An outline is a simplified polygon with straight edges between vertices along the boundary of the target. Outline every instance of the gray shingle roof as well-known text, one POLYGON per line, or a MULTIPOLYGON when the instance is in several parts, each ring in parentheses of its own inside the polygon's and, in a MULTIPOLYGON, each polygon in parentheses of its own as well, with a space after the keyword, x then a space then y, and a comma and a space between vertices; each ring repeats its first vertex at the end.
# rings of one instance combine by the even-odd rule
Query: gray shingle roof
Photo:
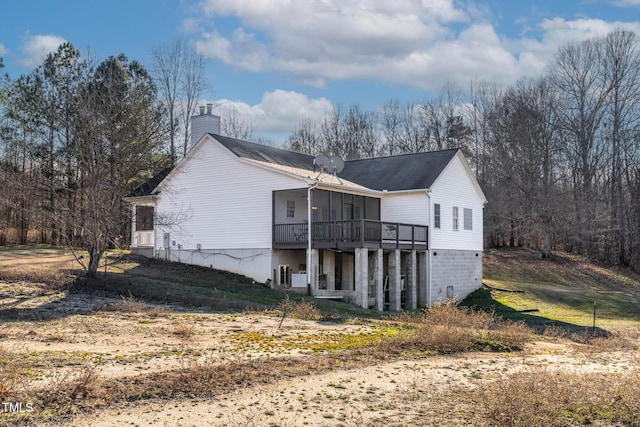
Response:
POLYGON ((239 157, 259 161, 278 164, 303 169, 314 171, 314 157, 309 155, 303 154, 269 146, 240 140, 228 137, 217 135, 213 135, 216 140, 239 157))
MULTIPOLYGON (((338 176, 343 179, 373 190, 382 190, 395 191, 430 188, 434 182, 455 155, 459 149, 449 149, 440 151, 428 152, 376 158, 346 161, 344 169, 338 176)), ((211 135, 237 157, 313 171, 318 171, 314 166, 314 157, 309 155, 294 152, 266 145, 258 144, 218 135, 211 135)), ((149 195, 164 177, 168 176, 169 170, 164 170, 132 192, 131 196, 149 195)))
POLYGON ((172 168, 165 168, 159 172, 139 186, 134 189, 127 197, 132 197, 147 196, 151 195, 154 190, 163 179, 171 172, 172 168))
POLYGON ((429 189, 447 165, 456 154, 458 149, 445 150, 376 158, 347 161, 340 177, 357 183, 370 189, 396 191, 416 189, 429 189))
MULTIPOLYGON (((356 183, 370 189, 395 191, 417 189, 429 189, 459 149, 449 149, 445 150, 368 159, 346 161, 344 169, 338 176, 343 179, 356 183)), ((219 142, 239 157, 259 161, 263 161, 310 170, 314 170, 313 161, 314 157, 269 146, 252 143, 218 135, 213 135, 219 142)))

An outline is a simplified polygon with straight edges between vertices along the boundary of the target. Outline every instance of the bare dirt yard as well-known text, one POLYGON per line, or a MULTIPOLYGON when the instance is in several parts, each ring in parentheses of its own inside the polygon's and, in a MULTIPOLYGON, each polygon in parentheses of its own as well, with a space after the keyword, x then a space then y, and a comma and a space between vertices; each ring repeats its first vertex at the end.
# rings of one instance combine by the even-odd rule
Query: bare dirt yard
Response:
MULTIPOLYGON (((518 414, 518 401, 508 401, 519 394, 546 401, 521 403, 543 410, 555 400, 571 400, 570 392, 552 384, 572 384, 579 394, 605 394, 604 398, 624 402, 627 414, 609 416, 619 405, 611 403, 577 403, 567 410, 575 416, 563 422, 567 409, 550 416, 558 426, 594 422, 598 425, 640 425, 632 417, 640 414, 637 399, 640 382, 639 328, 629 324, 607 337, 595 338, 568 336, 552 329, 543 335, 513 326, 501 335, 486 335, 496 326, 474 326, 473 344, 463 351, 428 345, 437 338, 407 345, 406 331, 416 331, 412 319, 329 319, 307 320, 283 315, 278 310, 258 309, 219 313, 176 305, 145 302, 132 296, 71 289, 62 284, 73 258, 54 250, 0 252, 0 271, 9 271, 0 282, 0 425, 113 426, 131 425, 186 426, 393 426, 524 425, 541 420, 518 414), (628 390, 605 393, 604 384, 618 384, 628 390), (52 282, 33 280, 49 271, 57 271, 52 282), (18 274, 26 264, 37 274, 18 274)), ((460 332, 450 324, 444 334, 450 337, 460 332)), ((442 327, 431 323, 430 332, 442 327)))

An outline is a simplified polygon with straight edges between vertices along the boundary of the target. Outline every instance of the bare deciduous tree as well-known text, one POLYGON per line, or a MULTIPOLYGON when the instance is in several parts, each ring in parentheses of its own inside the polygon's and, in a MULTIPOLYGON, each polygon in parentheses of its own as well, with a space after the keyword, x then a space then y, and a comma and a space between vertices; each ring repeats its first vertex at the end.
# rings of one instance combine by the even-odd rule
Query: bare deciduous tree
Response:
POLYGON ((174 164, 179 152, 181 156, 185 156, 189 146, 191 117, 195 114, 198 102, 208 86, 205 74, 205 60, 203 56, 194 51, 187 40, 178 39, 169 45, 155 48, 152 53, 153 59, 153 70, 157 86, 163 103, 167 111, 170 125, 169 134, 170 156, 174 164), (181 145, 179 147, 178 135, 182 130, 181 145))
POLYGON ((382 132, 384 139, 382 146, 382 152, 389 155, 429 151, 429 143, 430 133, 428 124, 426 118, 426 112, 422 106, 414 103, 407 103, 402 106, 397 99, 386 102, 383 107, 380 120, 382 132))
POLYGON ((596 255, 596 237, 598 226, 595 215, 596 211, 591 206, 598 194, 595 190, 596 174, 601 165, 605 147, 599 133, 608 102, 611 89, 610 76, 605 72, 602 39, 591 39, 578 43, 573 43, 561 48, 555 58, 550 71, 550 80, 559 98, 559 108, 555 109, 567 143, 566 148, 568 157, 572 163, 575 183, 574 192, 574 200, 576 207, 577 236, 574 242, 580 250, 584 249, 588 255, 596 255))
POLYGON ((254 125, 246 116, 240 114, 236 109, 231 108, 226 110, 224 114, 221 118, 221 133, 226 136, 246 141, 255 142, 257 138, 254 125))
POLYGON ((610 99, 607 114, 605 118, 605 134, 610 143, 610 229, 614 235, 609 239, 613 252, 609 258, 616 258, 620 264, 627 265, 629 261, 626 240, 628 229, 626 217, 627 203, 623 181, 625 167, 623 160, 630 144, 638 142, 632 136, 634 127, 638 127, 638 119, 636 106, 640 97, 640 47, 637 36, 632 32, 621 30, 615 30, 607 35, 604 40, 604 64, 605 70, 611 83, 610 99))
POLYGON ((525 240, 547 257, 551 255, 553 227, 558 216, 558 187, 557 176, 563 172, 559 166, 560 140, 554 118, 555 99, 545 79, 520 81, 505 92, 491 114, 489 124, 493 138, 488 147, 487 171, 491 178, 485 183, 485 189, 492 201, 487 213, 493 224, 487 231, 500 233, 508 237, 509 244, 521 246, 525 240))
POLYGON ((322 154, 323 150, 320 139, 320 132, 317 123, 310 119, 303 118, 298 125, 297 129, 290 135, 285 146, 290 150, 312 155, 322 154))

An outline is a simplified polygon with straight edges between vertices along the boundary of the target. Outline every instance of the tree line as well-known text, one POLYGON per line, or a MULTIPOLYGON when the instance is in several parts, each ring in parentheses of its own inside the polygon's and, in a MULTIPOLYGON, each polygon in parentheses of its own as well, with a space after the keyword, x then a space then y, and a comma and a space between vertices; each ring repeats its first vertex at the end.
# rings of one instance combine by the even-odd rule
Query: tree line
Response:
POLYGON ((1 136, 0 184, 2 225, 1 244, 35 241, 86 249, 89 256, 85 263, 86 270, 95 274, 104 249, 119 243, 128 217, 123 196, 145 179, 145 173, 152 170, 162 156, 159 142, 166 129, 164 110, 157 100, 157 92, 151 76, 139 62, 129 60, 125 55, 111 56, 97 63, 90 58, 83 58, 71 44, 65 43, 45 59, 43 63, 30 73, 2 86, 3 110, 1 136))
MULTIPOLYGON (((305 117, 288 137, 285 148, 314 155, 324 153, 352 159, 454 148, 462 148, 489 202, 485 208, 485 241, 487 247, 516 246, 538 250, 544 257, 559 249, 575 252, 596 260, 640 268, 640 49, 636 33, 618 29, 602 37, 561 46, 543 75, 503 87, 488 81, 472 81, 466 88, 452 83, 425 101, 404 103, 393 99, 371 112, 357 105, 335 107, 320 121, 305 117)), ((128 243, 129 210, 121 198, 161 169, 172 166, 186 153, 190 120, 207 85, 203 60, 183 40, 155 50, 150 70, 120 54, 97 62, 66 43, 34 70, 13 80, 6 75, 0 76, 0 244, 38 242, 81 247, 89 251, 88 271, 94 271, 105 248, 128 243)), ((222 120, 222 131, 229 136, 264 142, 247 119, 233 114, 222 120)))
MULTIPOLYGON (((83 55, 70 43, 62 44, 31 72, 12 80, 6 73, 0 75, 0 244, 45 243, 85 249, 89 258, 77 257, 90 275, 95 274, 105 249, 128 245, 131 212, 123 198, 162 169, 173 166, 186 152, 190 119, 206 86, 204 59, 193 51, 184 40, 176 40, 172 45, 154 48, 151 72, 139 62, 120 54, 98 61, 89 54, 83 55)), ((0 72, 4 64, 0 57, 0 72)))
POLYGON ((501 87, 491 82, 472 82, 466 89, 449 83, 438 95, 423 102, 402 103, 392 99, 377 111, 365 111, 355 104, 347 108, 337 107, 321 121, 303 120, 287 141, 287 148, 310 154, 327 153, 351 159, 454 148, 462 148, 489 202, 485 208, 485 242, 488 247, 518 246, 538 250, 542 256, 550 256, 556 248, 581 254, 595 260, 640 268, 640 48, 637 35, 631 31, 615 30, 605 36, 567 44, 559 49, 543 75, 521 80, 508 87, 501 87))

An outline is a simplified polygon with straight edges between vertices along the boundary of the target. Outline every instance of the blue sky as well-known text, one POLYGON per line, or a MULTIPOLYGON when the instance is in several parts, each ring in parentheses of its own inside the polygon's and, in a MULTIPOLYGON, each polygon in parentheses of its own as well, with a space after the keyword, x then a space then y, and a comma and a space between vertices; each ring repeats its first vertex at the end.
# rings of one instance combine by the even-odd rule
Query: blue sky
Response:
POLYGON ((5 2, 0 7, 0 52, 11 78, 27 73, 63 41, 68 41, 82 51, 90 51, 98 60, 121 52, 149 67, 152 48, 170 43, 179 37, 189 40, 207 59, 207 74, 210 88, 203 101, 215 103, 221 115, 231 108, 246 116, 259 131, 279 143, 304 118, 319 118, 334 105, 348 106, 354 102, 371 111, 393 98, 409 102, 422 102, 450 81, 467 88, 472 80, 488 80, 505 86, 522 77, 540 75, 558 47, 574 40, 582 40, 621 27, 640 33, 640 0, 482 0, 466 1, 444 0, 160 0, 23 0, 5 2))

